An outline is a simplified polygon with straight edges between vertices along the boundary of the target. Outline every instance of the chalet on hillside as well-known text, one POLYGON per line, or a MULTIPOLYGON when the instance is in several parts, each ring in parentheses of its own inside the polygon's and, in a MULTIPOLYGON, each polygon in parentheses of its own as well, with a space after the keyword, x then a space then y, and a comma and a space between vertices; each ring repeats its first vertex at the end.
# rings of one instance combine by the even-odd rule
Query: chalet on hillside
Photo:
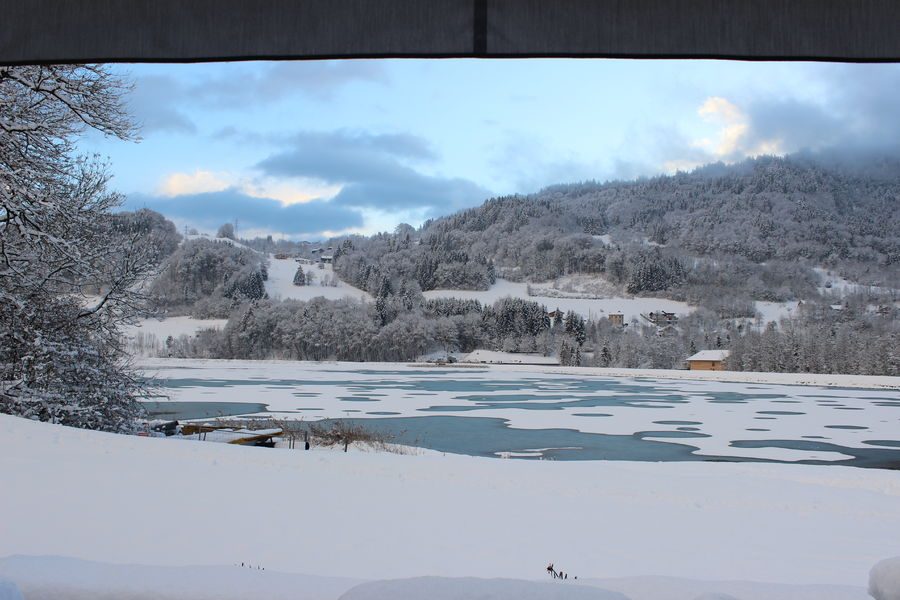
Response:
POLYGON ((659 326, 673 325, 677 323, 678 319, 677 315, 675 313, 664 311, 657 311, 655 312, 651 312, 646 315, 642 314, 641 316, 652 324, 659 326))
POLYGON ((623 327, 625 324, 624 318, 624 314, 620 312, 613 313, 608 313, 608 320, 611 325, 616 326, 623 327))
POLYGON ((547 312, 547 316, 551 322, 551 326, 553 326, 557 323, 562 322, 565 316, 563 312, 558 309, 547 312))
POLYGON ((701 370, 720 371, 725 370, 724 361, 729 355, 729 350, 703 350, 689 357, 687 361, 690 370, 701 370))

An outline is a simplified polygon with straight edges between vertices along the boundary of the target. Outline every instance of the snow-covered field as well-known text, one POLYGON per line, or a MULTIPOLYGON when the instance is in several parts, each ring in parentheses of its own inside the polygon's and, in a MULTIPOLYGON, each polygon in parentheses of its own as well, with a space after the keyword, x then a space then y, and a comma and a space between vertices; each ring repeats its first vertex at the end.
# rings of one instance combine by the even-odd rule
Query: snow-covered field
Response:
POLYGON ((302 286, 294 286, 293 281, 298 265, 293 259, 277 259, 270 255, 268 266, 268 279, 265 285, 268 295, 274 299, 286 299, 309 300, 316 297, 322 297, 333 300, 347 298, 365 300, 371 300, 370 295, 340 280, 334 273, 331 266, 326 264, 322 270, 315 265, 302 265, 304 272, 314 272, 315 280, 312 285, 302 286), (319 285, 326 280, 335 282, 336 286, 319 285))
POLYGON ((465 363, 492 364, 497 364, 558 365, 560 361, 556 358, 551 356, 545 356, 534 353, 516 353, 479 349, 472 352, 465 354, 461 357, 461 362, 465 363))
POLYGON ((124 333, 126 337, 130 354, 134 356, 153 357, 166 355, 166 342, 169 337, 176 339, 182 336, 194 337, 202 329, 221 329, 227 324, 227 319, 197 319, 187 316, 178 316, 159 319, 152 318, 142 319, 136 323, 125 328, 124 333))
POLYGON ((792 317, 798 305, 797 301, 780 302, 756 301, 755 306, 763 324, 771 322, 779 323, 781 319, 786 319, 792 317))
MULTIPOLYGON (((119 564, 176 566, 211 565, 234 569, 234 577, 198 577, 223 593, 203 597, 236 598, 251 575, 265 591, 262 572, 241 571, 240 562, 266 568, 265 581, 275 581, 281 572, 373 580, 422 576, 545 579, 544 567, 551 561, 584 584, 608 585, 594 578, 640 577, 618 585, 632 600, 692 600, 704 592, 728 593, 741 600, 809 599, 862 600, 870 568, 882 558, 896 555, 900 516, 900 475, 892 471, 830 467, 758 464, 508 461, 429 453, 422 455, 289 451, 105 434, 0 416, 0 516, 0 555, 65 556, 119 564), (818 589, 819 597, 797 588, 770 586, 753 591, 716 581, 728 580, 842 586, 818 589), (703 580, 705 584, 652 580, 647 574, 703 580)), ((0 578, 33 580, 35 568, 50 581, 72 568, 33 567, 8 558, 0 562, 0 578)), ((423 595, 361 593, 345 598, 405 600, 423 595)), ((564 593, 540 597, 580 598, 571 581, 564 593)), ((431 598, 467 597, 443 595, 439 581, 431 598)), ((512 598, 502 590, 484 598, 512 598)), ((308 598, 299 588, 291 598, 308 598)), ((139 597, 167 598, 161 593, 139 597)))
MULTIPOLYGON (((528 456, 553 456, 557 458, 631 458, 634 452, 651 452, 651 444, 638 447, 641 441, 665 444, 654 448, 649 460, 659 460, 660 451, 670 460, 694 460, 704 456, 787 461, 836 461, 896 454, 900 419, 900 378, 820 376, 819 386, 784 385, 816 377, 745 373, 673 371, 640 371, 501 365, 479 368, 446 368, 387 363, 323 363, 280 361, 161 360, 141 361, 144 372, 157 378, 171 401, 202 402, 256 402, 268 405, 268 416, 290 419, 346 418, 397 419, 416 417, 428 447, 467 453, 508 453, 529 450, 528 456), (449 417, 495 419, 513 429, 623 436, 620 440, 569 437, 563 446, 496 447, 448 445, 433 432, 441 427, 435 422, 422 424, 421 419, 449 417), (824 383, 889 388, 885 389, 821 387, 824 383), (744 381, 767 380, 772 383, 743 383, 728 381, 728 376, 745 376, 744 381), (577 456, 563 451, 572 448, 582 450, 577 456), (669 372, 683 379, 667 379, 669 372), (605 447, 615 441, 616 448, 605 447)), ((527 438, 536 443, 540 435, 527 438)))
MULTIPOLYGON (((609 313, 622 312, 627 323, 635 319, 641 320, 640 314, 655 311, 673 312, 679 315, 689 314, 695 309, 687 303, 658 298, 632 298, 622 297, 598 299, 594 298, 553 297, 537 295, 528 296, 528 284, 499 279, 489 290, 480 291, 464 290, 433 290, 424 292, 425 298, 438 298, 449 297, 478 300, 483 304, 491 304, 504 297, 517 297, 544 304, 548 310, 558 309, 564 312, 573 311, 587 318, 596 319, 606 318, 609 313)), ((540 289, 540 284, 533 284, 533 291, 540 289)))
POLYGON ((198 319, 188 316, 178 316, 159 319, 143 319, 134 325, 125 328, 125 334, 132 337, 139 333, 155 336, 159 341, 163 342, 170 336, 177 338, 182 335, 192 336, 202 329, 221 329, 227 324, 227 319, 198 319))

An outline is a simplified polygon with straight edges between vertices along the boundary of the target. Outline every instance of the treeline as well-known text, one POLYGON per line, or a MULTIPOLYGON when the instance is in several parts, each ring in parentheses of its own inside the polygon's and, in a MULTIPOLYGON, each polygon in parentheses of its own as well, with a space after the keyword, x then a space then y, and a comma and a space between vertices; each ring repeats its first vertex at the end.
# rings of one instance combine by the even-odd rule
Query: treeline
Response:
POLYGON ((900 329, 897 325, 897 310, 892 308, 883 315, 873 315, 865 308, 849 303, 838 311, 829 305, 807 304, 801 307, 797 317, 783 321, 780 326, 770 323, 763 329, 754 328, 735 338, 729 346, 731 353, 725 364, 732 370, 786 372, 837 373, 900 376, 900 329))
POLYGON ((585 320, 573 312, 554 322, 549 318, 545 307, 522 299, 506 298, 484 307, 476 301, 439 300, 423 302, 420 297, 416 305, 407 308, 392 300, 389 320, 379 310, 377 303, 317 298, 307 301, 288 300, 280 302, 265 300, 246 304, 232 315, 223 331, 208 330, 195 337, 167 340, 165 353, 173 356, 218 358, 377 361, 411 361, 428 352, 469 352, 480 348, 556 355, 563 344, 580 347, 585 343, 585 320))
POLYGON ((242 306, 221 331, 208 330, 192 338, 168 339, 165 353, 172 356, 214 358, 374 361, 410 361, 428 353, 468 352, 482 348, 511 352, 526 352, 558 357, 562 365, 634 368, 683 369, 687 357, 703 349, 726 349, 732 351, 727 364, 731 370, 900 375, 900 329, 895 318, 898 311, 873 313, 868 303, 849 301, 838 310, 826 304, 803 303, 791 318, 777 326, 750 319, 724 319, 704 308, 681 319, 676 327, 659 328, 635 321, 623 328, 602 320, 587 320, 572 312, 552 319, 544 306, 522 299, 504 298, 487 307, 474 300, 440 299, 421 301, 408 310, 396 304, 394 316, 386 322, 375 303, 318 298, 308 301, 260 301, 242 306))

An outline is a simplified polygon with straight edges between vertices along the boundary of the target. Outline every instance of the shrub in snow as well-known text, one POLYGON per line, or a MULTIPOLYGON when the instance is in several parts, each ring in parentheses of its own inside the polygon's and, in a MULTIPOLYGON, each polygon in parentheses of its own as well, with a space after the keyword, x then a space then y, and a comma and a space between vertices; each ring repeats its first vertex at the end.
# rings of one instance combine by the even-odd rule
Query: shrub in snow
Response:
POLYGON ((900 600, 900 557, 885 559, 878 563, 871 569, 869 579, 869 594, 876 600, 900 600))

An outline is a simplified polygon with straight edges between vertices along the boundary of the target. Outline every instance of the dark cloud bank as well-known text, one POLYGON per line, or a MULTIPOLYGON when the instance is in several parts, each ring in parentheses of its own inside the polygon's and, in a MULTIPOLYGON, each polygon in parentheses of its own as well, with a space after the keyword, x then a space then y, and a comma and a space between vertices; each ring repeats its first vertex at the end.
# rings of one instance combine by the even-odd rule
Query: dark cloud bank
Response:
POLYGON ((324 231, 339 231, 364 225, 361 214, 357 211, 319 200, 285 206, 278 200, 248 196, 235 188, 222 191, 166 197, 135 194, 128 196, 123 208, 127 210, 149 208, 177 220, 182 220, 202 229, 214 229, 224 223, 238 219, 244 229, 259 229, 296 236, 306 235, 314 237, 324 231))
POLYGON ((127 199, 126 208, 150 208, 170 217, 186 221, 204 228, 213 228, 222 223, 237 218, 247 227, 294 235, 315 235, 325 231, 340 231, 364 225, 361 210, 386 211, 418 210, 428 216, 436 216, 480 203, 491 195, 488 191, 468 180, 423 174, 409 165, 435 161, 436 155, 422 138, 404 134, 375 135, 361 132, 303 132, 283 141, 281 148, 256 166, 262 174, 284 180, 295 178, 311 179, 343 187, 333 199, 285 206, 275 199, 251 197, 236 189, 217 192, 166 197, 134 194, 127 199))

